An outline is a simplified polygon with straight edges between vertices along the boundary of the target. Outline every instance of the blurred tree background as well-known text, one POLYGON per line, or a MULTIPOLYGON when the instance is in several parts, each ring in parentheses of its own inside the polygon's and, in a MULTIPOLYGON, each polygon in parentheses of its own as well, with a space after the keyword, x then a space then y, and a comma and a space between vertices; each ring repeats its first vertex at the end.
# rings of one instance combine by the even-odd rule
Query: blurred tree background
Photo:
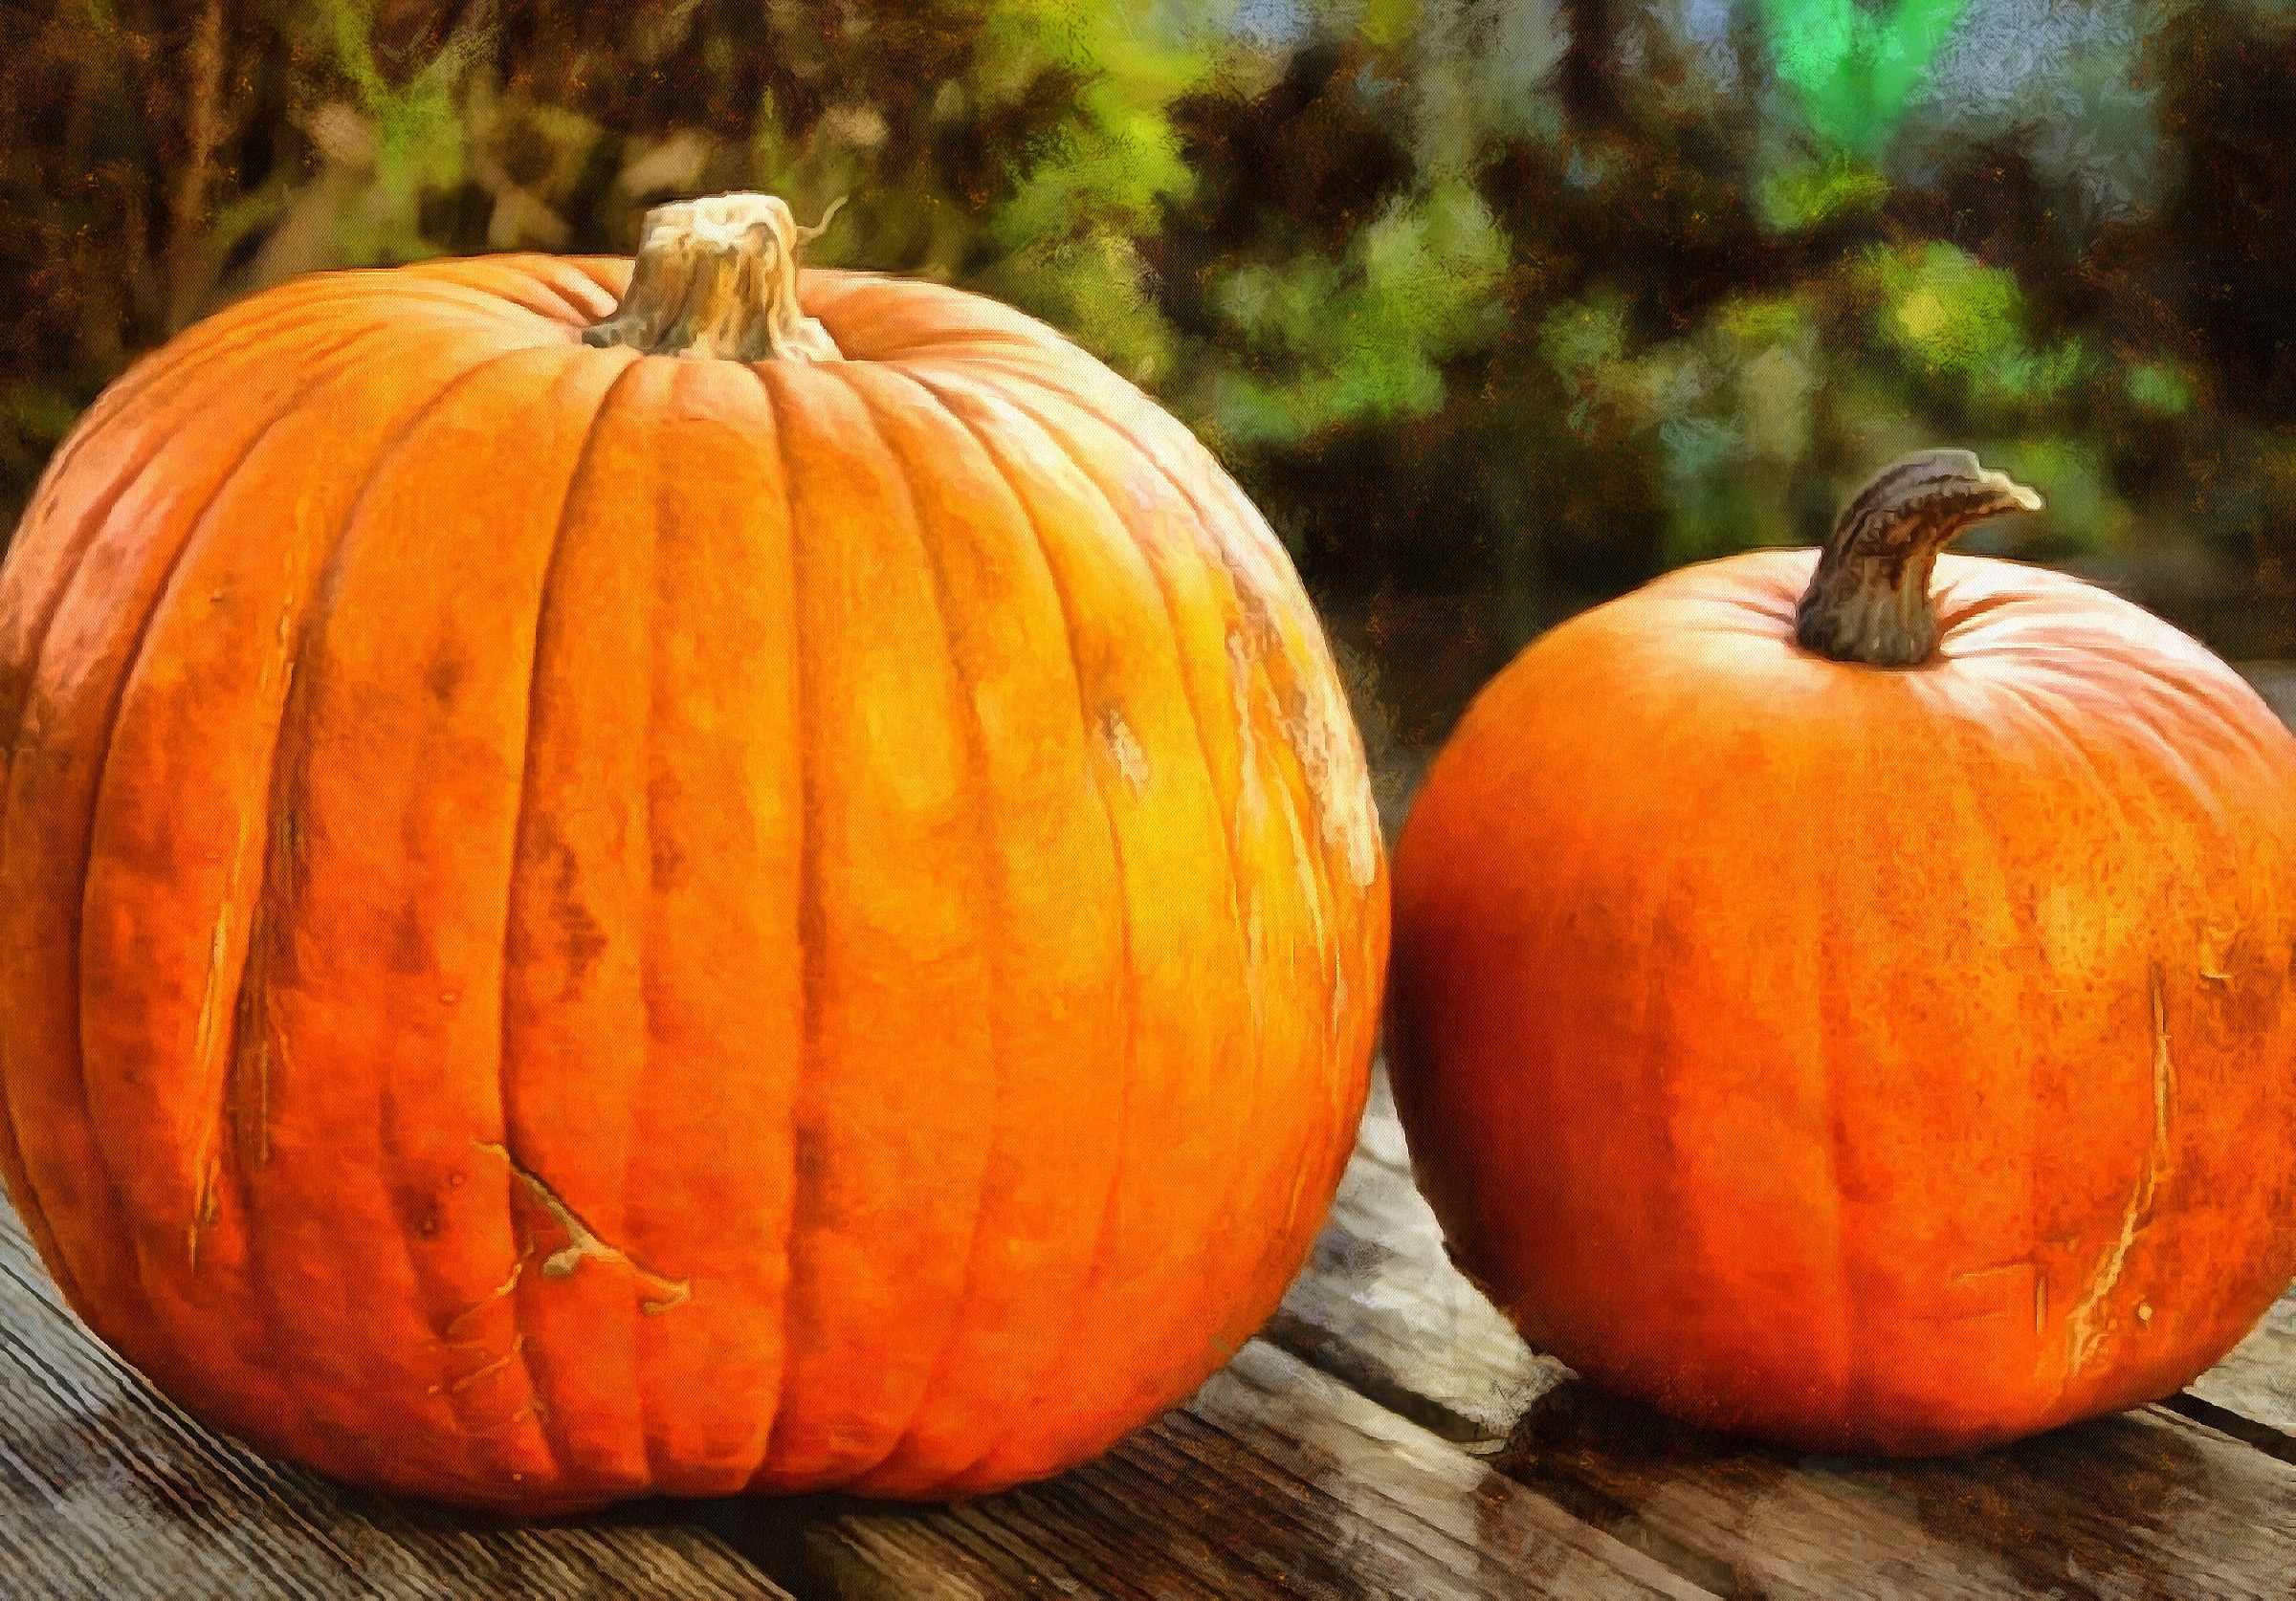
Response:
POLYGON ((0 74, 0 526, 11 526, 46 456, 94 393, 138 354, 225 300, 298 271, 496 249, 626 250, 649 203, 730 186, 773 188, 806 215, 851 195, 815 259, 925 274, 1002 296, 1066 329, 1191 423, 1256 495, 1360 657, 1381 659, 1404 740, 1435 735, 1468 688, 1537 626, 1667 566, 1758 542, 1817 539, 1842 495, 1895 450, 1964 443, 2045 491, 2049 513, 1971 542, 2090 571, 2247 658, 2296 654, 2296 309, 2287 261, 2296 229, 2296 11, 2272 0, 686 0, 614 8, 555 0, 65 0, 15 11, 0 74))

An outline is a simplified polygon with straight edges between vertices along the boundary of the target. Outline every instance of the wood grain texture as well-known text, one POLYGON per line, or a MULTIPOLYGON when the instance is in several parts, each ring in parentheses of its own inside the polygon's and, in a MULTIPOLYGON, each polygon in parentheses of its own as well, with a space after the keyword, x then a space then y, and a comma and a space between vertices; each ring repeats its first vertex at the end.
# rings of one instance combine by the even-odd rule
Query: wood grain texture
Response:
POLYGON ((2266 1429, 2288 1392, 2287 1304, 2224 1366, 2194 1388, 2221 1416, 2152 1406, 1967 1458, 1888 1465, 1762 1450, 1679 1426, 1603 1393, 1514 1340, 1488 1302, 1444 1262, 1437 1226, 1402 1171, 1383 1095, 1376 1093, 1363 1138, 1311 1270, 1293 1286, 1269 1337, 1444 1435, 1716 1594, 1797 1596, 1983 1596, 2045 1593, 2066 1597, 2287 1596, 2296 1565, 2296 1471, 2214 1423, 2238 1417, 2266 1429))
POLYGON ((2296 1289, 2277 1302, 2257 1327, 2221 1362, 2195 1381, 2182 1395, 2169 1403, 2178 1411, 2221 1429, 2284 1460, 2296 1462, 2296 1289))
POLYGON ((795 1520, 772 1504, 722 1502, 703 1512, 708 1524, 803 1593, 870 1601, 879 1597, 1111 1596, 1126 1601, 1217 1601, 1268 1595, 1332 1601, 1456 1601, 1530 1595, 1696 1597, 1702 1592, 1652 1560, 1280 1350, 1255 1340, 1189 1403, 1097 1462, 1055 1480, 948 1507, 923 1510, 825 1502, 795 1520))
POLYGON ((713 1537, 650 1502, 605 1520, 518 1527, 347 1492, 207 1432, 86 1335, 63 1308, 12 1214, 0 1207, 0 1594, 28 1601, 330 1601, 339 1597, 645 1597, 682 1601, 786 1597, 787 1593, 713 1537))
POLYGON ((522 1527, 372 1498, 276 1464, 203 1430, 85 1335, 61 1308, 11 1217, 0 1239, 0 1593, 68 1597, 442 1595, 730 1597, 788 1595, 963 1601, 1043 1594, 1148 1598, 1475 1598, 1546 1594, 1692 1598, 1701 1593, 1659 1564, 1287 1354, 1257 1341, 1190 1403, 1096 1465, 1050 1482, 938 1510, 835 1501, 653 1503, 590 1522, 522 1527))

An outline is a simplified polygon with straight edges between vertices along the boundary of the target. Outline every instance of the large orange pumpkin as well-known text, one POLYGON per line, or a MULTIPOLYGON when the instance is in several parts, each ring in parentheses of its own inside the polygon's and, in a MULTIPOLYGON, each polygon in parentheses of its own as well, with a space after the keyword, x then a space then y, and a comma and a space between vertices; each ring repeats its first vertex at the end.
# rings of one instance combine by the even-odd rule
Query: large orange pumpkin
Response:
POLYGON ((1693 1420, 1816 1448, 1927 1454, 1998 1440, 2170 1393, 2234 1345, 2296 1271, 2296 744, 2233 671, 2170 625, 2094 587, 2032 566, 1936 554, 1960 526, 2039 500, 1958 450, 1901 462, 1850 505, 1825 552, 1768 550, 1679 571, 1546 634, 1485 689, 1434 765, 1397 847, 1393 1073, 1415 1167, 1459 1261, 1540 1346, 1601 1383, 1693 1420))
POLYGON ((751 195, 657 210, 637 263, 518 255, 315 276, 254 296, 188 332, 120 381, 57 453, 0 584, 0 720, 9 759, 0 863, 0 1151, 10 1191, 70 1301, 99 1334, 205 1418, 345 1478, 438 1498, 541 1511, 641 1494, 814 1489, 920 1497, 994 1487, 1079 1461, 1188 1392, 1263 1320, 1304 1254, 1351 1145, 1383 973, 1386 882, 1360 752, 1322 636, 1279 545, 1203 449, 1134 389, 1034 320, 946 287, 798 268, 788 208, 751 195))

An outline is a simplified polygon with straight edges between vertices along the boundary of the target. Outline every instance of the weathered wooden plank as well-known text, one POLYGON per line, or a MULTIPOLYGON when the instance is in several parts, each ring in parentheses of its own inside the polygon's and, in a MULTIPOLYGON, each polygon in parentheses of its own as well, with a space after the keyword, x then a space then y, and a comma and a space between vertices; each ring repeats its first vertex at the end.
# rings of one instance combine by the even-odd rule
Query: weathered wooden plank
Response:
POLYGON ((1665 1568, 1286 1353, 1255 1341, 1184 1408, 1123 1444, 1108 1458, 1053 1480, 951 1507, 914 1509, 831 1503, 803 1516, 795 1533, 769 1509, 722 1502, 706 1513, 712 1526, 803 1591, 859 1601, 880 1597, 1107 1596, 1125 1601, 1240 1601, 1248 1597, 1438 1601, 1543 1595, 1698 1598, 1705 1594, 1665 1568))
POLYGON ((1190 1404, 1102 1462, 1058 1480, 951 1508, 887 1508, 828 1500, 645 1508, 601 1520, 525 1528, 362 1497, 219 1439, 158 1395, 68 1318, 11 1218, 0 1249, 0 1592, 128 1597, 416 1595, 685 1596, 780 1595, 766 1570, 807 1596, 966 1601, 1007 1596, 1114 1596, 1144 1601, 1239 1601, 1249 1596, 1480 1598, 1537 1594, 1689 1598, 1701 1594, 1666 1568, 1287 1354, 1256 1342, 1190 1404))
POLYGON ((2171 1404, 2202 1421, 2209 1422, 2283 1459, 2296 1463, 2296 1289, 2277 1303, 2256 1328, 2221 1362, 2188 1387, 2186 1397, 2171 1404))
POLYGON ((1528 1349, 1506 1319, 1450 1265, 1445 1254, 1439 1226, 1402 1165, 1402 1138, 1384 1092, 1383 1074, 1367 1110, 1362 1136, 1307 1271, 1293 1283, 1267 1336, 1390 1408, 1471 1451, 1488 1454, 1503 1445, 1520 1416, 1538 1396, 1572 1375, 1565 1367, 1528 1349))
POLYGON ((708 1532, 649 1506, 585 1523, 522 1527, 366 1497, 270 1460, 205 1430, 89 1337, 62 1306, 12 1215, 0 1205, 0 1594, 31 1598, 183 1601, 267 1596, 289 1601, 439 1596, 716 1598, 786 1597, 787 1593, 708 1532))
MULTIPOLYGON (((1601 1393, 1514 1340, 1492 1307, 1443 1261, 1437 1226, 1396 1161, 1393 1127, 1368 1129, 1311 1271, 1292 1290, 1268 1337, 1471 1450, 1490 1453, 1495 1466, 1719 1594, 1837 1596, 2275 1596, 2296 1594, 2296 1470, 2202 1423, 2157 1406, 1961 1460, 1896 1465, 1794 1457, 1684 1429, 1601 1393)), ((2246 1408, 2284 1372, 2269 1344, 2251 1349, 2254 1371, 2217 1394, 2246 1408)))

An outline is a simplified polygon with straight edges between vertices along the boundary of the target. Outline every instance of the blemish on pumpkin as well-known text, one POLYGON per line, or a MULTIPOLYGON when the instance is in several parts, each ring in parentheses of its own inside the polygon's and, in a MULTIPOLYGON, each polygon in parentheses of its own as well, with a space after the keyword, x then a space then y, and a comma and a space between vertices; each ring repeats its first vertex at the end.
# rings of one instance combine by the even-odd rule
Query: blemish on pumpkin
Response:
MULTIPOLYGON (((1320 834, 1327 847, 1342 850, 1357 888, 1367 888, 1377 874, 1379 836, 1373 799, 1353 719, 1336 684, 1322 671, 1301 674, 1264 587, 1269 577, 1232 549, 1223 553, 1249 634, 1248 658, 1266 670, 1282 735, 1294 750, 1318 817, 1320 834)), ((1230 633, 1230 659, 1242 672, 1245 643, 1230 633)))
POLYGON ((2034 1270, 2034 1263, 2025 1258, 2011 1261, 1991 1264, 1956 1272, 1951 1277, 1955 1283, 1965 1283, 1980 1279, 1998 1276, 2001 1274, 2034 1270))
POLYGON ((581 901, 579 866, 573 849, 554 834, 548 836, 544 848, 554 859, 550 915, 558 930, 561 955, 567 973, 560 998, 569 998, 578 993, 609 943, 605 929, 581 901))
POLYGON ((1119 711, 1111 706, 1102 713, 1098 727, 1099 737, 1128 787, 1137 795, 1144 791, 1150 776, 1146 754, 1119 711))
POLYGON ((193 1204, 193 1215, 187 1227, 188 1271, 196 1272, 200 1230, 213 1223, 219 1212, 217 1186, 219 1175, 219 1157, 210 1157, 193 1204))
POLYGON ((2136 1318, 2142 1324, 2149 1324, 2153 1315, 2153 1309, 2149 1303, 2140 1303, 2135 1311, 2136 1318))
POLYGON ((268 1162, 268 1105, 272 1041, 253 993, 243 1011, 240 1044, 230 1075, 232 1113, 242 1165, 253 1171, 268 1162))
POLYGON ((671 1279, 643 1266, 615 1246, 602 1239, 547 1184, 515 1158, 505 1145, 476 1140, 477 1149, 500 1157, 537 1203, 567 1237, 567 1243, 543 1258, 539 1270, 545 1279, 569 1278, 585 1261, 623 1264, 644 1285, 650 1282, 656 1293, 641 1297, 641 1311, 652 1315, 691 1300, 691 1281, 671 1279))
POLYGON ((1239 757, 1239 788, 1236 805, 1240 818, 1255 817, 1265 802, 1260 783, 1256 731, 1250 706, 1248 688, 1251 669, 1241 636, 1232 630, 1226 637, 1232 709, 1236 722, 1239 757))
POLYGON ((394 918, 385 961, 392 972, 417 976, 430 972, 433 966, 433 954, 425 920, 421 909, 411 904, 402 904, 394 918))
MULTIPOLYGON (((229 943, 230 905, 228 901, 218 911, 211 933, 209 960, 195 1029, 195 1050, 197 1060, 205 1064, 214 1051, 221 1009, 220 1005, 229 943)), ((237 879, 237 856, 227 878, 227 886, 237 879)), ((243 829, 239 853, 244 853, 245 834, 243 829)))
POLYGON ((442 653, 433 659, 425 673, 425 686, 435 703, 443 708, 450 705, 467 675, 467 663, 452 653, 442 653))
POLYGON ((2123 1214, 2119 1234, 2099 1264, 2083 1298, 2067 1318, 2068 1370, 2076 1373, 2086 1367, 2103 1341, 2104 1332, 2097 1325, 2099 1307, 2124 1273, 2130 1253, 2148 1217, 2159 1181, 2171 1166, 2170 1125, 2173 1117, 2175 1076, 2166 1015, 2162 967, 2155 961, 2149 971, 2149 990, 2153 1037, 2152 1065, 2153 1134, 2147 1164, 2132 1189, 2123 1214))
POLYGON ((1330 703, 1336 697, 1328 686, 1318 682, 1299 704, 1284 709, 1285 734, 1298 753, 1304 777, 1316 805, 1326 844, 1343 851, 1349 874, 1358 889, 1369 887, 1377 872, 1379 837, 1369 779, 1355 746, 1352 720, 1330 703))
POLYGON ((2228 970, 2228 963, 2233 949, 2238 942, 2240 931, 2237 926, 2228 931, 2212 926, 2203 927, 2199 946, 2197 969, 2200 978, 2219 983, 2229 983, 2231 976, 2228 970))
POLYGON ((681 878, 686 860, 685 854, 673 839, 665 834, 656 833, 651 841, 651 880, 655 889, 666 890, 675 888, 681 878))
MULTIPOLYGON (((270 838, 271 859, 262 883, 262 904, 257 916, 280 918, 296 900, 308 874, 306 828, 298 798, 290 795, 272 822, 270 838)), ((292 948, 284 945, 267 952, 266 959, 291 971, 294 959, 292 948)))

